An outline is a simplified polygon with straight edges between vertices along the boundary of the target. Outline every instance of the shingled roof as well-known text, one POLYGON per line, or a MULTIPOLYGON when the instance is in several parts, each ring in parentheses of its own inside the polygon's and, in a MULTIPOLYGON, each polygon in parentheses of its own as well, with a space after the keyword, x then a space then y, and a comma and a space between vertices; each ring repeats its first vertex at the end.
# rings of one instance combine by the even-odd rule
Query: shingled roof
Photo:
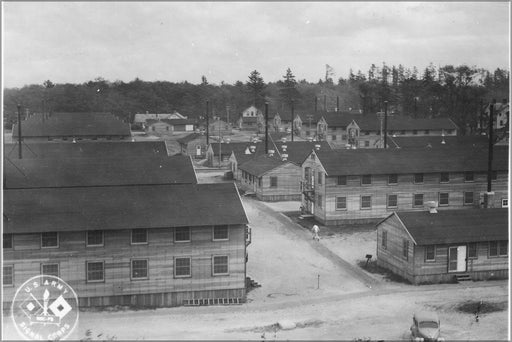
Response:
POLYGON ((197 181, 190 157, 178 155, 170 157, 158 157, 118 158, 114 159, 106 158, 72 158, 50 159, 43 158, 21 159, 14 159, 6 160, 4 167, 5 189, 22 188, 84 187, 101 186, 139 185, 156 184, 195 184, 197 181))
POLYGON ((206 139, 206 136, 203 134, 199 133, 192 133, 176 140, 178 143, 183 144, 188 144, 189 142, 199 138, 205 137, 203 138, 206 139))
POLYGON ((240 165, 239 164, 239 169, 247 172, 252 175, 259 177, 270 171, 289 162, 286 161, 282 161, 279 157, 275 156, 271 157, 265 154, 261 154, 254 157, 240 165))
MULTIPOLYGON (((46 142, 42 143, 22 142, 22 159, 33 158, 137 158, 146 156, 167 156, 168 152, 164 141, 139 141, 135 142, 117 141, 109 141, 105 142, 93 141, 80 141, 76 143, 58 142, 46 142)), ((4 150, 5 156, 11 159, 18 158, 19 144, 4 144, 4 150)))
POLYGON ((418 212, 397 212, 391 215, 396 215, 403 224, 404 228, 408 231, 417 245, 447 244, 454 243, 466 243, 504 240, 508 240, 508 209, 495 208, 493 209, 442 210, 440 210, 436 213, 429 213, 428 211, 418 212))
MULTIPOLYGON (((438 172, 487 171, 487 150, 482 148, 462 148, 458 147, 452 148, 446 148, 437 149, 420 148, 400 149, 359 149, 351 150, 315 151, 328 176, 347 175, 421 173, 438 172)), ((494 151, 493 170, 508 170, 508 146, 495 146, 494 151)))
POLYGON ((31 233, 55 231, 78 231, 91 230, 149 228, 162 228, 188 226, 192 227, 201 226, 231 224, 247 224, 248 221, 237 190, 234 184, 229 183, 209 184, 161 185, 115 187, 59 188, 4 190, 4 233, 31 233))
MULTIPOLYGON (((129 123, 124 122, 110 113, 83 112, 63 113, 57 112, 50 115, 36 112, 21 122, 22 133, 22 137, 69 137, 92 136, 124 136, 129 137, 131 134, 129 123)), ((13 124, 13 138, 18 137, 18 124, 13 124)))
POLYGON ((388 145, 391 149, 395 147, 404 148, 431 147, 435 148, 442 147, 484 147, 488 145, 488 140, 486 136, 414 136, 398 136, 396 137, 388 136, 388 145))

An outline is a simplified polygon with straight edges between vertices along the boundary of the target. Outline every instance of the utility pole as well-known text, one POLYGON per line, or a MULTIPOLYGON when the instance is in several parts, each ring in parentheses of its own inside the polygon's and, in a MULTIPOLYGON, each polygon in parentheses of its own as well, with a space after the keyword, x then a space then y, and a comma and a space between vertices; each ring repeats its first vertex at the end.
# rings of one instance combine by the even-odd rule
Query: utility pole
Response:
POLYGON ((327 112, 326 101, 326 95, 324 95, 324 111, 327 112))
POLYGON ((483 132, 483 118, 484 110, 483 103, 483 99, 480 99, 479 116, 480 136, 483 132))
POLYGON ((206 104, 206 144, 208 148, 209 142, 209 102, 207 99, 206 104))
POLYGON ((268 102, 265 102, 265 154, 268 154, 268 102))
MULTIPOLYGON (((487 186, 487 193, 490 193, 492 190, 492 170, 493 148, 493 123, 494 109, 494 105, 496 100, 493 100, 493 103, 490 104, 489 109, 489 119, 488 152, 488 163, 487 186)), ((487 207, 489 207, 489 204, 487 200, 487 207)))
POLYGON ((227 116, 227 121, 228 129, 230 129, 229 122, 229 114, 230 106, 228 106, 230 105, 226 106, 227 116))
POLYGON ((337 99, 336 112, 339 112, 339 96, 337 96, 337 99))
POLYGON ((387 146, 387 109, 388 101, 384 101, 384 105, 385 109, 384 114, 384 147, 386 150, 387 146))
POLYGON ((294 101, 292 98, 291 103, 291 140, 293 143, 294 139, 294 101))
MULTIPOLYGON (((219 168, 221 168, 222 157, 221 150, 221 120, 219 116, 219 123, 218 121, 219 127, 219 168)), ((212 149, 213 151, 213 148, 212 149)))
POLYGON ((18 117, 18 132, 19 150, 19 159, 22 159, 22 139, 21 120, 21 105, 19 104, 17 105, 18 117))
POLYGON ((318 97, 315 96, 315 114, 317 111, 318 101, 318 97))

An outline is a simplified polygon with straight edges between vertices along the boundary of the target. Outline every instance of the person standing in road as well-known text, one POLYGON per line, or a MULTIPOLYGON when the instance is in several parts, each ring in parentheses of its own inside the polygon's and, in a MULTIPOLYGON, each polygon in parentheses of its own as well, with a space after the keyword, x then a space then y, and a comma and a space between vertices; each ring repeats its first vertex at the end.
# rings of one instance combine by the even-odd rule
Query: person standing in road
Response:
POLYGON ((319 227, 316 225, 315 224, 312 228, 313 235, 313 239, 317 241, 319 241, 319 234, 318 236, 319 231, 319 227))

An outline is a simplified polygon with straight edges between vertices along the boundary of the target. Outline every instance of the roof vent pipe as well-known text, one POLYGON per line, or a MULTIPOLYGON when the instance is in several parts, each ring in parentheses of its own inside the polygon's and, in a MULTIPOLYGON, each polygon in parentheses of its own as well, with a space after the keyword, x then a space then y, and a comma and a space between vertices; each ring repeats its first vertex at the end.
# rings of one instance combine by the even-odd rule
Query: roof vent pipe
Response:
POLYGON ((315 144, 315 149, 318 150, 320 149, 321 145, 319 144, 315 144))
POLYGON ((282 160, 283 161, 287 161, 288 157, 288 154, 281 154, 282 160))
POLYGON ((281 146, 284 153, 285 152, 287 151, 287 145, 284 144, 281 146))
POLYGON ((270 149, 269 148, 268 153, 269 157, 273 157, 273 156, 275 152, 274 150, 270 149))
POLYGON ((437 213, 437 211, 436 209, 438 205, 437 201, 427 201, 426 203, 425 201, 425 206, 429 211, 429 213, 437 213))

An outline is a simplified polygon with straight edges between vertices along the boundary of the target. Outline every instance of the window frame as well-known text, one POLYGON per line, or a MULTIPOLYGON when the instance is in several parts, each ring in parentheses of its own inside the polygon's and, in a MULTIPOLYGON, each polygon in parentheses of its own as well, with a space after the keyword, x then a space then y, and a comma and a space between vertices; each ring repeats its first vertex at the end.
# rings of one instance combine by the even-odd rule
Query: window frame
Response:
POLYGON ((450 181, 450 173, 448 172, 441 172, 439 178, 439 183, 444 184, 449 183, 450 181), (443 175, 444 175, 448 176, 446 178, 448 179, 444 180, 443 179, 443 175))
POLYGON ((498 256, 501 257, 507 257, 508 255, 508 241, 504 240, 499 240, 498 243, 498 256), (504 254, 502 254, 502 242, 506 248, 506 253, 504 254))
POLYGON ((40 274, 43 276, 53 276, 60 277, 60 267, 59 263, 41 263, 40 266, 40 274), (56 265, 57 267, 57 275, 51 274, 45 274, 44 271, 44 267, 47 266, 54 266, 56 265))
POLYGON ((495 258, 499 257, 498 242, 499 241, 489 241, 488 244, 488 258, 495 258), (492 244, 495 244, 495 248, 496 254, 491 254, 492 246, 492 244))
POLYGON ((384 250, 387 250, 387 232, 388 231, 384 230, 382 231, 381 246, 384 250))
POLYGON ((346 186, 347 184, 347 176, 337 176, 337 185, 340 186, 346 186), (340 180, 344 180, 344 182, 340 182, 340 180))
POLYGON ((276 176, 270 176, 269 178, 270 182, 270 186, 268 187, 273 188, 277 188, 278 186, 278 177, 276 176))
POLYGON ((346 211, 347 209, 347 197, 345 196, 336 196, 335 199, 335 210, 340 211, 346 211), (344 207, 340 208, 339 209, 338 202, 339 204, 339 199, 343 199, 344 201, 344 207))
POLYGON ((130 244, 133 245, 147 245, 149 242, 149 233, 147 228, 133 228, 135 229, 131 229, 130 236, 130 244), (145 241, 143 242, 134 242, 134 238, 133 240, 135 230, 136 231, 145 231, 145 241))
POLYGON ((422 173, 414 173, 413 178, 413 183, 416 184, 424 184, 424 174, 422 173), (421 181, 417 181, 417 177, 418 177, 421 176, 421 181))
POLYGON ((439 206, 449 206, 449 192, 439 192, 438 197, 438 202, 439 206), (442 203, 441 199, 442 195, 446 195, 446 203, 442 203))
POLYGON ((104 245, 104 230, 92 230, 90 231, 86 231, 86 247, 103 247, 104 245), (89 234, 92 232, 101 232, 101 244, 89 244, 89 234))
POLYGON ((424 206, 424 194, 422 193, 414 193, 413 196, 413 207, 415 208, 419 208, 424 206), (416 204, 417 200, 416 196, 421 196, 421 204, 416 204))
POLYGON ((386 199, 386 208, 398 208, 398 194, 387 194, 386 199), (395 205, 390 205, 390 196, 395 196, 395 205))
POLYGON ((183 227, 175 227, 174 230, 174 242, 177 243, 187 243, 191 242, 191 230, 190 226, 185 226, 183 227), (188 231, 188 240, 178 240, 177 237, 178 230, 184 230, 182 229, 187 229, 188 231))
POLYGON ((2 272, 2 286, 5 287, 14 287, 15 282, 15 278, 14 265, 11 264, 7 265, 4 264, 2 267, 3 267, 2 272), (5 268, 9 268, 11 269, 10 273, 11 283, 7 283, 6 285, 5 281, 6 277, 5 278, 6 271, 5 273, 5 268))
POLYGON ((10 233, 3 233, 3 250, 13 250, 14 248, 14 234, 10 233), (5 245, 6 241, 9 241, 10 243, 10 247, 8 246, 7 248, 5 245))
POLYGON ((360 206, 360 210, 371 210, 372 208, 372 196, 370 195, 361 195, 360 206), (367 207, 363 207, 364 199, 365 198, 369 198, 369 206, 367 207))
POLYGON ((491 180, 493 181, 497 181, 498 179, 498 172, 497 170, 493 170, 491 173, 491 180))
MULTIPOLYGON (((105 261, 86 261, 86 283, 104 283, 105 281, 105 261), (91 264, 101 264, 102 266, 102 279, 95 279, 93 280, 89 279, 89 265, 91 264)), ((97 271, 93 271, 91 272, 95 272, 97 271)))
POLYGON ((317 207, 319 208, 323 208, 323 198, 322 194, 317 194, 317 207))
POLYGON ((508 205, 508 198, 502 198, 501 201, 501 206, 502 208, 506 208, 510 207, 508 205))
POLYGON ((388 174, 388 185, 397 185, 398 183, 398 174, 388 174), (392 176, 395 176, 396 178, 395 182, 392 182, 391 179, 392 176))
POLYGON ((362 187, 364 185, 372 185, 372 176, 371 174, 367 174, 365 175, 361 175, 361 183, 362 187), (369 178, 369 183, 364 183, 365 179, 368 180, 369 178))
POLYGON ((317 183, 318 185, 322 185, 323 183, 323 172, 319 171, 317 173, 317 183))
POLYGON ((467 255, 468 259, 478 259, 478 243, 476 242, 472 243, 468 243, 467 248, 468 253, 467 255), (474 247, 475 256, 470 255, 470 251, 472 251, 472 247, 474 247))
POLYGON ((474 205, 474 200, 475 200, 474 196, 474 192, 470 191, 464 191, 463 194, 463 205, 465 206, 469 206, 474 205), (466 201, 468 193, 469 194, 471 194, 472 201, 470 202, 466 201))
POLYGON ((229 225, 213 225, 212 228, 212 241, 229 241, 229 225), (216 228, 220 228, 221 227, 225 227, 226 229, 226 237, 218 238, 215 237, 215 232, 216 228))
POLYGON ((222 276, 229 275, 229 255, 213 255, 212 258, 212 276, 222 276), (223 258, 225 257, 226 259, 226 265, 225 263, 226 268, 226 272, 220 273, 216 273, 215 270, 215 266, 216 266, 215 262, 215 258, 223 258))
POLYGON ((436 257, 437 251, 436 245, 426 245, 424 249, 424 261, 427 262, 434 262, 436 261, 436 257), (429 248, 431 248, 434 250, 430 251, 433 255, 433 257, 429 258, 429 248))
POLYGON ((174 257, 173 262, 173 274, 174 278, 191 278, 192 276, 192 267, 191 263, 192 259, 190 256, 181 256, 179 257, 174 257), (188 271, 189 271, 187 275, 177 275, 177 260, 181 260, 182 259, 188 259, 188 271))
POLYGON ((42 234, 41 232, 40 239, 41 239, 40 242, 41 249, 46 249, 59 248, 60 243, 59 238, 59 232, 43 232, 42 234), (43 243, 43 235, 45 235, 46 234, 56 234, 56 245, 54 246, 44 246, 43 243))
POLYGON ((132 258, 134 259, 130 259, 130 280, 145 280, 149 279, 149 259, 147 258, 132 258), (144 277, 134 277, 133 270, 134 272, 134 267, 133 263, 137 261, 145 261, 146 265, 146 276, 144 277))
POLYGON ((405 239, 403 239, 402 248, 402 258, 403 258, 408 261, 409 251, 409 240, 405 239))
POLYGON ((475 182, 475 175, 473 171, 465 171, 464 174, 464 182, 466 183, 475 182), (470 176, 469 178, 468 180, 468 176, 470 176))

